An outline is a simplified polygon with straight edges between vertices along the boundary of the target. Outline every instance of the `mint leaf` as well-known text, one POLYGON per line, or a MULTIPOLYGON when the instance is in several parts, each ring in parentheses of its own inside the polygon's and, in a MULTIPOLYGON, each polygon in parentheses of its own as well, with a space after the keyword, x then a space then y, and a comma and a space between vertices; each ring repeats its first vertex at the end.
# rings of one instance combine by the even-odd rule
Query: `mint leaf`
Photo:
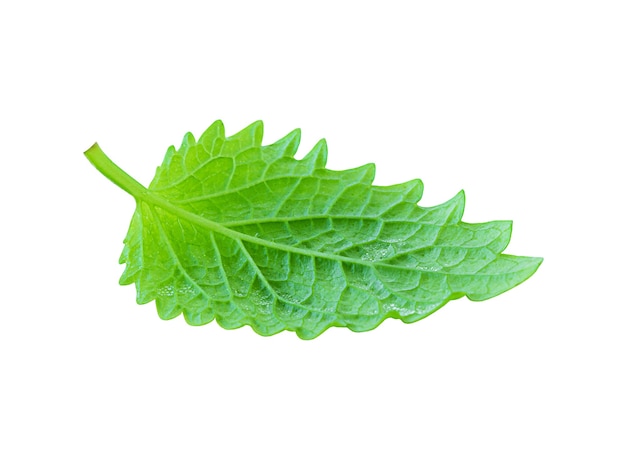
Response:
POLYGON ((407 323, 423 319, 450 300, 466 296, 472 300, 487 300, 521 283, 534 273, 543 259, 501 254, 511 237, 511 221, 470 224, 461 221, 465 201, 463 192, 439 206, 424 208, 417 205, 424 189, 420 179, 385 187, 372 185, 375 172, 374 164, 340 172, 326 169, 327 147, 323 139, 301 160, 294 159, 301 133, 297 129, 272 145, 262 146, 263 124, 259 121, 230 137, 225 136, 223 124, 218 120, 197 140, 188 132, 178 150, 171 146, 147 189, 115 165, 95 144, 84 154, 103 174, 135 198, 137 206, 129 228, 120 262, 127 265, 119 283, 136 285, 138 304, 155 300, 160 318, 171 319, 182 313, 190 325, 203 325, 215 319, 224 328, 231 329, 249 325, 260 335, 272 335, 288 329, 304 339, 314 338, 331 326, 343 326, 355 331, 371 330, 387 318, 398 318, 407 323))

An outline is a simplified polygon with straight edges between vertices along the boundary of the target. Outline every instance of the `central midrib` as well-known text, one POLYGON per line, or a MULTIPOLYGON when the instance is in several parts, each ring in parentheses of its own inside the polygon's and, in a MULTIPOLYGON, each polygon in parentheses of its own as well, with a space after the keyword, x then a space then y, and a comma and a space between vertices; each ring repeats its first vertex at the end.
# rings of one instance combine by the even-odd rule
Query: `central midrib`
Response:
POLYGON ((377 261, 366 261, 333 254, 305 249, 278 243, 230 229, 218 223, 195 214, 181 208, 147 190, 134 198, 161 208, 175 216, 186 220, 192 223, 233 239, 244 241, 286 252, 300 254, 309 257, 331 260, 343 263, 355 264, 369 267, 375 270, 379 268, 385 268, 397 271, 404 271, 426 273, 432 273, 447 276, 451 275, 458 276, 490 276, 494 274, 464 273, 450 273, 439 270, 429 270, 425 268, 419 268, 388 264, 377 261))
POLYGON ((382 263, 377 263, 331 254, 299 248, 278 243, 253 236, 230 229, 220 224, 183 209, 160 197, 142 185, 113 162, 102 150, 97 143, 84 152, 86 157, 98 170, 115 184, 134 197, 137 202, 142 201, 165 210, 173 215, 205 228, 233 239, 267 247, 286 252, 299 254, 309 257, 315 257, 344 263, 357 264, 373 268, 390 268, 388 269, 428 272, 428 271, 382 263))
MULTIPOLYGON (((384 263, 378 263, 332 254, 295 247, 275 242, 230 229, 218 223, 181 208, 147 190, 139 196, 135 196, 138 200, 142 200, 148 203, 163 209, 175 216, 186 220, 191 223, 205 228, 233 239, 244 241, 282 251, 304 255, 310 257, 314 257, 348 263, 362 265, 374 268, 379 267, 394 269, 417 270, 406 267, 402 267, 384 263)), ((420 272, 428 272, 421 269, 420 272)))
POLYGON ((271 241, 234 230, 181 208, 162 198, 147 189, 124 171, 106 156, 106 155, 96 143, 84 153, 91 163, 104 175, 121 188, 133 196, 138 202, 142 201, 162 209, 177 217, 184 219, 192 223, 233 239, 239 240, 289 253, 300 254, 309 257, 331 260, 343 263, 356 264, 374 269, 383 268, 399 271, 434 273, 442 275, 466 275, 479 276, 484 275, 488 276, 492 274, 452 274, 441 271, 395 265, 374 261, 369 261, 295 247, 271 241))

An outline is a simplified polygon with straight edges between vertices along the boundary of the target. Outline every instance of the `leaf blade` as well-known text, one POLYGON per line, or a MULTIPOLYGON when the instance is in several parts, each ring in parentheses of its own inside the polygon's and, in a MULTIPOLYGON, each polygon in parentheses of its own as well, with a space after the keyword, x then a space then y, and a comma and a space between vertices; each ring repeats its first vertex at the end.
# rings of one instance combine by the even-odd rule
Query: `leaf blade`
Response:
MULTIPOLYGON (((417 206, 424 189, 420 179, 385 187, 372 185, 376 168, 371 164, 343 171, 326 170, 327 148, 323 139, 301 160, 294 159, 301 138, 298 128, 271 145, 262 146, 263 125, 260 121, 227 138, 220 120, 209 127, 197 141, 187 132, 179 149, 170 147, 148 190, 128 177, 109 178, 135 197, 137 205, 119 262, 127 264, 120 284, 136 283, 138 303, 156 300, 158 315, 167 320, 182 314, 189 324, 200 325, 215 320, 228 330, 248 325, 261 335, 272 335, 284 330, 294 331, 303 339, 312 339, 332 326, 343 326, 355 331, 369 331, 389 317, 411 322, 424 318, 452 300, 466 295, 470 300, 486 300, 520 284, 535 272, 543 260, 501 254, 511 238, 511 221, 467 224, 461 221, 466 199, 462 191, 445 203, 429 208, 417 206)), ((101 171, 106 162, 88 156, 101 171)))

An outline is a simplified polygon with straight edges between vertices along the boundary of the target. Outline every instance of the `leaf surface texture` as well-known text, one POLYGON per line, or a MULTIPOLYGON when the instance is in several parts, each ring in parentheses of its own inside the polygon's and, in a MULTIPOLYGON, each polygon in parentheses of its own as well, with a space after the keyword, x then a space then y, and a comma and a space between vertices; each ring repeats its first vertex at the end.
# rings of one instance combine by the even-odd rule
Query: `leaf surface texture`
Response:
POLYGON ((263 125, 260 121, 227 138, 222 123, 218 120, 196 140, 189 132, 178 149, 170 147, 148 190, 128 190, 138 201, 119 261, 127 265, 119 283, 136 285, 138 303, 155 300, 160 318, 171 319, 182 313, 189 324, 202 325, 215 320, 228 330, 248 325, 261 335, 272 335, 286 329, 305 339, 314 338, 333 325, 357 331, 371 330, 389 316, 410 323, 428 316, 450 300, 466 296, 472 300, 486 300, 520 284, 534 273, 542 259, 501 254, 511 238, 511 221, 472 224, 461 222, 465 201, 463 192, 441 205, 425 208, 418 205, 424 187, 419 179, 392 186, 373 186, 375 167, 371 164, 341 172, 326 169, 327 147, 322 139, 303 159, 294 159, 301 133, 297 129, 273 144, 262 146, 263 125))

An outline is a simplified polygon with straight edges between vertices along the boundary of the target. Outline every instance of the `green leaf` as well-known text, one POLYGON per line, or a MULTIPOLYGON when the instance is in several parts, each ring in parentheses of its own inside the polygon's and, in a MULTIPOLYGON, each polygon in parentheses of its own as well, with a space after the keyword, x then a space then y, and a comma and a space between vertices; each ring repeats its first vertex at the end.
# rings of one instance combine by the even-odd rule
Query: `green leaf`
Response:
POLYGON ((136 198, 137 206, 129 228, 120 262, 127 265, 119 283, 136 285, 138 304, 155 300, 160 318, 171 319, 182 313, 190 325, 203 325, 215 319, 224 328, 231 329, 249 325, 260 335, 272 335, 288 329, 304 339, 314 338, 331 326, 343 326, 355 331, 370 331, 387 318, 398 318, 408 323, 424 318, 451 300, 466 296, 472 300, 487 300, 521 283, 534 273, 543 259, 502 255, 511 235, 511 221, 470 224, 461 221, 465 201, 463 191, 442 205, 426 208, 417 205, 424 187, 419 179, 392 186, 372 186, 375 170, 373 163, 342 172, 326 169, 327 147, 323 139, 301 160, 294 159, 301 133, 297 129, 273 144, 262 146, 263 125, 259 120, 230 138, 225 136, 223 124, 218 120, 197 140, 188 132, 178 150, 171 146, 147 190, 118 167, 95 144, 84 154, 104 175, 136 198))

